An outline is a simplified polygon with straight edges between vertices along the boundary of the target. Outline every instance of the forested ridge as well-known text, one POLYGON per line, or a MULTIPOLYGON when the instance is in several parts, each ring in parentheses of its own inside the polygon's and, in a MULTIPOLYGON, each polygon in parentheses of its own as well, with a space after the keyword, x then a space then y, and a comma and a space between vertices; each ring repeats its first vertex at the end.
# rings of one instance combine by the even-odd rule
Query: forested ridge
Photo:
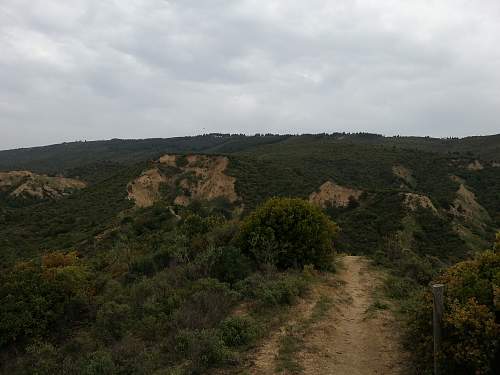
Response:
POLYGON ((272 144, 294 142, 314 142, 318 140, 325 140, 337 144, 354 144, 377 145, 413 150, 418 150, 446 154, 464 155, 485 160, 495 160, 500 161, 500 135, 458 138, 402 137, 385 137, 377 134, 363 133, 340 133, 312 135, 286 135, 260 134, 253 136, 248 136, 241 134, 221 134, 217 133, 188 137, 166 138, 135 140, 116 139, 104 141, 83 141, 69 142, 47 146, 0 151, 0 170, 27 169, 49 173, 55 173, 94 162, 105 160, 125 163, 146 160, 165 153, 199 152, 204 153, 233 153, 251 149, 262 144, 272 144))

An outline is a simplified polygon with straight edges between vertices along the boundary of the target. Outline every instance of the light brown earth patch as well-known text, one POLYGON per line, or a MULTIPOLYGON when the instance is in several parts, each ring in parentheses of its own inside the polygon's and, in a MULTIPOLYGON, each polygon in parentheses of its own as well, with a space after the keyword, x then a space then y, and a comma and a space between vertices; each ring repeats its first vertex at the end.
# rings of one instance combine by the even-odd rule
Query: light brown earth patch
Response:
POLYGON ((453 181, 459 184, 465 184, 465 180, 462 178, 455 175, 451 175, 450 177, 452 181, 453 181))
POLYGON ((349 205, 350 199, 359 200, 359 199, 363 192, 352 188, 342 186, 335 183, 331 181, 327 181, 320 187, 318 192, 314 192, 310 195, 309 200, 312 203, 324 208, 330 205, 338 207, 345 207, 349 205))
POLYGON ((169 197, 177 205, 187 205, 195 200, 212 200, 218 198, 224 198, 231 203, 235 203, 239 198, 235 189, 235 178, 225 173, 229 163, 229 158, 222 156, 194 155, 183 156, 177 155, 163 155, 156 163, 157 167, 144 172, 139 178, 129 184, 129 199, 134 200, 139 207, 149 207, 161 199, 160 188, 162 184, 166 185, 167 190, 171 191, 173 195, 169 197), (164 167, 169 167, 171 171, 166 171, 164 167))
POLYGON ((408 185, 411 187, 415 187, 416 185, 416 180, 409 169, 401 165, 396 165, 392 167, 392 171, 394 175, 402 180, 408 185))
POLYGON ((282 325, 266 340, 262 346, 258 348, 252 356, 250 367, 249 374, 256 375, 275 374, 277 365, 276 360, 279 353, 281 339, 286 335, 289 328, 299 324, 302 321, 310 317, 314 307, 315 295, 311 295, 306 299, 302 299, 297 305, 293 307, 290 313, 291 318, 287 323, 282 325))
POLYGON ((87 184, 80 180, 61 177, 55 177, 37 174, 27 171, 13 171, 11 172, 0 172, 0 190, 9 191, 9 196, 19 198, 28 198, 43 199, 47 198, 56 199, 70 194, 77 190, 85 188, 87 184))
POLYGON ((450 209, 450 213, 456 217, 471 221, 482 226, 485 221, 490 221, 491 219, 488 213, 484 207, 480 205, 477 201, 474 193, 468 189, 464 183, 460 183, 459 189, 456 194, 456 197, 450 209))
POLYGON ((365 258, 347 255, 344 259, 344 269, 339 272, 338 277, 341 287, 332 289, 335 307, 326 318, 320 321, 312 330, 311 334, 306 337, 305 349, 302 355, 302 362, 304 369, 304 374, 341 374, 358 375, 381 374, 387 375, 396 374, 408 374, 405 366, 408 362, 408 356, 401 347, 400 329, 390 309, 377 309, 375 302, 379 302, 380 306, 389 306, 377 300, 377 289, 383 280, 383 275, 373 270, 365 258))
POLYGON ((354 256, 345 256, 342 261, 342 266, 336 275, 326 277, 324 281, 314 286, 310 296, 293 309, 290 321, 275 332, 269 338, 255 353, 246 373, 253 375, 261 375, 278 373, 287 374, 292 372, 279 371, 280 342, 284 336, 295 330, 295 335, 299 335, 300 349, 296 354, 296 373, 308 375, 336 374, 357 375, 369 375, 373 374, 396 375, 410 373, 406 367, 409 355, 403 349, 401 344, 400 327, 388 303, 382 299, 379 289, 384 277, 382 273, 373 269, 366 258, 354 256), (332 307, 324 311, 319 318, 314 316, 319 301, 325 298, 331 299, 332 307))
POLYGON ((483 170, 484 168, 484 167, 478 160, 474 160, 474 161, 468 164, 466 168, 471 171, 476 171, 483 170))
POLYGON ((434 213, 438 213, 436 208, 428 196, 423 195, 414 193, 403 193, 404 197, 403 205, 407 208, 412 211, 416 211, 420 208, 431 209, 434 213))
POLYGON ((193 178, 188 178, 181 180, 180 185, 187 194, 176 197, 177 204, 185 205, 194 200, 211 200, 221 197, 226 198, 229 202, 233 203, 239 199, 235 190, 235 178, 224 174, 229 164, 229 158, 222 156, 190 155, 187 158, 187 165, 181 168, 183 172, 196 176, 193 178))
POLYGON ((21 185, 24 181, 33 176, 33 173, 26 171, 12 171, 10 172, 0 172, 0 189, 3 190, 21 185))
POLYGON ((167 178, 161 174, 158 168, 154 168, 144 172, 136 179, 128 185, 128 199, 133 200, 137 206, 142 208, 151 206, 161 198, 160 193, 160 188, 162 184, 167 182, 167 178))
POLYGON ((176 167, 177 155, 168 155, 168 154, 161 157, 160 156, 159 163, 173 167, 176 167))

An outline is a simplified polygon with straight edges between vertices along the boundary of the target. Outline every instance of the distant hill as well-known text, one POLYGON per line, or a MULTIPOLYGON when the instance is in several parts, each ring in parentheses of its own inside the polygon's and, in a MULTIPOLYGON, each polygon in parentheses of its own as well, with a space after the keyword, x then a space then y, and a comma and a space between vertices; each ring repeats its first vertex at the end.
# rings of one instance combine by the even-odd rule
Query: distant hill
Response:
POLYGON ((194 153, 235 152, 263 144, 282 141, 288 138, 287 136, 268 136, 264 137, 254 136, 249 137, 242 135, 224 135, 213 134, 190 137, 184 137, 161 139, 127 140, 114 139, 105 141, 73 142, 39 147, 0 151, 0 170, 28 169, 40 173, 59 173, 74 168, 78 168, 85 165, 103 161, 126 164, 153 159, 167 153, 194 153))
MULTIPOLYGON (((193 374, 210 373, 208 368, 240 365, 267 331, 289 332, 276 326, 291 305, 300 300, 300 309, 312 324, 330 303, 322 293, 326 290, 342 294, 341 285, 319 270, 337 268, 328 261, 314 268, 284 270, 272 266, 275 256, 302 257, 303 249, 315 254, 313 245, 319 235, 325 248, 355 255, 365 255, 392 271, 387 285, 401 297, 426 288, 440 270, 489 248, 500 225, 500 164, 497 160, 499 136, 464 139, 390 138, 369 134, 251 136, 216 134, 185 138, 83 142, 0 152, 0 373, 25 374, 42 370, 46 373, 166 373, 193 374), (321 208, 324 212, 299 201, 284 199, 263 222, 251 212, 270 197, 299 197, 321 208), (241 237, 245 230, 252 231, 248 241, 241 237), (290 209, 288 200, 304 210, 290 209), (283 240, 274 240, 281 232, 287 233, 283 240), (308 289, 317 290, 299 299, 308 289), (308 297, 316 294, 317 303, 308 297), (304 300, 312 307, 304 309, 304 300)), ((492 275, 488 269, 463 275, 468 281, 473 274, 478 295, 483 296, 493 282, 483 284, 492 275)), ((360 261, 356 260, 353 274, 358 283, 366 284, 365 273, 359 278, 360 261)), ((360 317, 374 313, 375 304, 358 309, 360 317)))
POLYGON ((350 136, 344 139, 359 143, 360 142, 367 143, 389 145, 403 148, 420 150, 439 153, 454 154, 459 154, 486 160, 500 160, 500 134, 495 135, 467 137, 463 138, 442 138, 420 137, 368 137, 350 136))
POLYGON ((0 199, 0 264, 31 256, 52 248, 78 248, 84 251, 97 236, 120 223, 120 217, 135 205, 130 195, 140 196, 143 201, 171 205, 205 199, 214 201, 223 212, 235 210, 244 214, 270 196, 301 197, 319 203, 342 227, 339 249, 353 253, 374 253, 396 239, 406 248, 418 254, 442 259, 459 258, 470 251, 481 249, 492 241, 494 231, 500 226, 500 168, 497 162, 479 158, 480 150, 494 156, 500 144, 500 136, 442 140, 427 138, 387 138, 371 134, 251 136, 213 134, 193 137, 141 140, 119 140, 71 143, 37 148, 0 152, 0 168, 7 170, 27 170, 39 173, 59 174, 85 181, 89 187, 62 199, 35 202, 18 199, 0 199), (185 154, 223 155, 228 161, 211 165, 224 165, 224 169, 203 169, 210 158, 192 158, 194 164, 184 164, 185 154), (233 191, 231 187, 220 185, 230 180, 235 189, 227 203, 217 191, 233 191), (172 165, 157 162, 165 154, 180 155, 172 165))
POLYGON ((250 150, 261 145, 294 142, 328 142, 336 144, 353 144, 380 145, 446 154, 454 154, 472 158, 500 161, 500 135, 460 138, 452 138, 444 139, 425 137, 385 137, 376 134, 364 133, 349 134, 345 133, 333 133, 335 134, 303 135, 263 135, 253 136, 222 134, 212 134, 189 137, 182 137, 161 139, 125 140, 116 139, 104 141, 78 142, 73 142, 47 146, 0 151, 0 171, 27 169, 40 173, 58 173, 87 164, 104 161, 119 163, 130 163, 154 159, 165 153, 235 153, 250 150))

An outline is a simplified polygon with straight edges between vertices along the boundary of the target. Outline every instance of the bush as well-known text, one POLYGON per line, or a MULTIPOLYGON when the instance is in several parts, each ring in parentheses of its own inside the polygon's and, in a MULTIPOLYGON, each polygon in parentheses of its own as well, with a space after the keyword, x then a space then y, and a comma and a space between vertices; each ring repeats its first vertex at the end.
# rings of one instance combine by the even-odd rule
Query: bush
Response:
POLYGON ((97 351, 88 356, 86 362, 82 365, 81 373, 85 375, 99 375, 108 374, 110 375, 116 373, 115 365, 110 354, 105 351, 97 351))
POLYGON ((239 239, 243 252, 254 260, 258 265, 272 264, 283 270, 290 267, 300 268, 307 264, 311 264, 320 269, 328 269, 332 263, 334 254, 333 239, 338 227, 318 208, 301 199, 283 198, 274 198, 269 200, 257 209, 243 222, 239 239))
POLYGON ((132 280, 142 275, 147 276, 152 276, 155 272, 155 265, 153 259, 150 255, 146 255, 138 258, 131 262, 129 269, 128 278, 132 280))
POLYGON ((220 324, 219 328, 220 336, 225 344, 230 347, 237 347, 247 345, 251 343, 256 339, 257 335, 257 328, 253 320, 247 317, 237 317, 231 317, 226 319, 220 324))
POLYGON ((180 357, 189 360, 189 373, 194 374, 203 374, 208 368, 230 362, 234 359, 234 353, 229 350, 215 330, 184 330, 177 335, 175 345, 175 350, 180 357))
POLYGON ((386 293, 390 298, 399 299, 403 300, 409 298, 414 291, 418 289, 418 285, 413 279, 390 276, 385 280, 384 287, 386 293))
POLYGON ((56 348, 51 344, 43 342, 37 342, 27 346, 26 351, 27 355, 24 359, 24 366, 30 374, 43 375, 50 375, 62 372, 61 359, 62 359, 56 348))
POLYGON ((433 265, 427 257, 421 257, 408 250, 404 250, 401 258, 398 262, 398 268, 401 274, 411 278, 415 280, 421 284, 427 284, 432 278, 435 274, 435 269, 433 265))
POLYGON ((130 315, 130 307, 126 304, 120 304, 112 301, 106 303, 98 310, 96 320, 96 325, 99 330, 99 333, 104 336, 105 339, 119 339, 122 335, 128 322, 130 315))
POLYGON ((195 282, 189 295, 177 311, 173 314, 173 319, 178 327, 194 329, 208 328, 212 328, 226 316, 239 298, 238 294, 231 290, 227 284, 220 283, 217 279, 202 279, 195 282))
MULTIPOLYGON (((445 300, 443 322, 443 344, 442 357, 444 369, 451 374, 481 374, 498 373, 500 356, 500 326, 498 296, 498 287, 500 283, 500 253, 486 252, 472 260, 461 262, 445 271, 436 281, 445 284, 445 300)), ((432 297, 429 292, 425 292, 418 298, 411 315, 409 335, 413 348, 418 356, 418 360, 430 369, 432 362, 432 297)))
POLYGON ((226 246, 213 249, 210 255, 210 271, 209 269, 210 276, 218 279, 223 282, 226 282, 232 284, 249 276, 252 270, 250 260, 242 253, 240 249, 233 246, 226 246))
POLYGON ((264 307, 269 307, 283 305, 292 305, 296 300, 300 296, 306 291, 308 283, 306 279, 302 275, 284 274, 280 274, 273 277, 268 277, 256 274, 236 284, 236 288, 240 291, 247 297, 257 300, 258 304, 264 307))
POLYGON ((76 263, 76 259, 71 254, 67 257, 53 252, 51 255, 43 258, 42 265, 31 263, 19 263, 11 270, 0 276, 0 346, 10 343, 43 337, 49 330, 53 330, 78 317, 84 313, 89 290, 88 274, 84 268, 76 263))

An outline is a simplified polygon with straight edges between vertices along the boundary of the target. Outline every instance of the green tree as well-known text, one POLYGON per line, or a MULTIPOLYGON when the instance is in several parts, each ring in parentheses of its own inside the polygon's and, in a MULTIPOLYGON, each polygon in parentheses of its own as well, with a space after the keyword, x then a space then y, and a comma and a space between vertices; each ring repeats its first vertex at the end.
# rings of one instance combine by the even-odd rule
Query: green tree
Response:
POLYGON ((254 260, 258 265, 272 264, 281 269, 293 267, 300 268, 307 264, 311 264, 321 269, 326 269, 331 267, 334 253, 333 240, 338 227, 317 207, 301 199, 287 198, 272 198, 254 211, 242 224, 239 241, 243 252, 254 260))

